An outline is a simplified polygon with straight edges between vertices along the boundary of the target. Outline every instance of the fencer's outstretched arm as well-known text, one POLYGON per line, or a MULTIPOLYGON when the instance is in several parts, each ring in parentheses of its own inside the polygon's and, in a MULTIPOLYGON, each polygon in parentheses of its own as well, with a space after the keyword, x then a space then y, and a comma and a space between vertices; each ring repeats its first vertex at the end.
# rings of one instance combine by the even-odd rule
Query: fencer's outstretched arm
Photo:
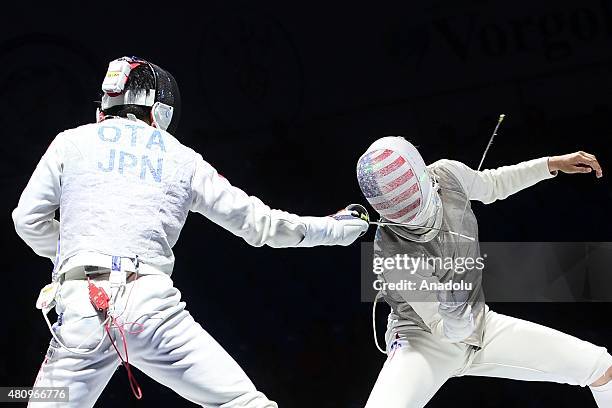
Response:
POLYGON ((321 245, 349 245, 359 237, 368 227, 368 223, 358 218, 346 214, 335 217, 304 217, 278 210, 272 209, 256 197, 247 195, 244 191, 231 185, 228 180, 218 174, 216 170, 198 154, 196 168, 192 180, 193 202, 191 210, 200 213, 253 246, 290 247, 309 247, 321 245))
POLYGON ((461 162, 452 160, 441 160, 435 163, 440 164, 449 169, 459 181, 470 200, 476 200, 488 204, 505 198, 539 182, 556 176, 556 172, 550 172, 548 165, 548 157, 541 158, 522 162, 518 164, 480 171, 473 170, 473 169, 461 162))
POLYGON ((31 247, 36 254, 51 259, 55 259, 60 227, 59 221, 55 220, 55 212, 59 207, 61 191, 61 176, 63 167, 61 149, 62 141, 61 134, 55 138, 38 164, 20 198, 17 208, 13 211, 12 216, 17 234, 31 247))
POLYGON ((440 160, 435 164, 441 164, 450 169, 459 180, 471 200, 477 200, 487 204, 503 199, 543 180, 555 177, 559 171, 566 173, 590 173, 594 170, 598 179, 604 175, 595 155, 581 151, 564 155, 545 157, 524 162, 514 165, 500 167, 496 169, 477 171, 460 162, 452 160, 440 160))

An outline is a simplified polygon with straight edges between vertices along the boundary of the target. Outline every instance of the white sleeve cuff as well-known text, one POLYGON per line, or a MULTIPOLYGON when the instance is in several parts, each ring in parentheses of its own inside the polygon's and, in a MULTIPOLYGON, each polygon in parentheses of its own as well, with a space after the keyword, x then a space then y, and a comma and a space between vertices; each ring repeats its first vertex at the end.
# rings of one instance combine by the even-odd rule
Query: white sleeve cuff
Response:
POLYGON ((535 166, 538 170, 538 174, 540 175, 541 180, 553 178, 558 175, 558 171, 553 171, 555 172, 550 171, 549 166, 549 157, 541 157, 543 158, 533 160, 535 166))

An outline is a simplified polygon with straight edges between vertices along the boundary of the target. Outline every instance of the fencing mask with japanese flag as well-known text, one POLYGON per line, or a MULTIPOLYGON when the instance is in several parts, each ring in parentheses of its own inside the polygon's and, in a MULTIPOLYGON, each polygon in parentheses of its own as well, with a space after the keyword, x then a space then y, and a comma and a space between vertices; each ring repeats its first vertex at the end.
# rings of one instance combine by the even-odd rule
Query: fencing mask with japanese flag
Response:
MULTIPOLYGON (((357 165, 357 176, 359 185, 365 197, 373 208, 385 219, 391 222, 406 223, 420 227, 430 227, 441 222, 441 217, 437 216, 441 207, 441 203, 438 193, 438 184, 430 173, 418 150, 409 142, 402 137, 394 136, 388 136, 376 140, 359 159, 357 165)), ((433 230, 426 231, 435 234, 433 230)))

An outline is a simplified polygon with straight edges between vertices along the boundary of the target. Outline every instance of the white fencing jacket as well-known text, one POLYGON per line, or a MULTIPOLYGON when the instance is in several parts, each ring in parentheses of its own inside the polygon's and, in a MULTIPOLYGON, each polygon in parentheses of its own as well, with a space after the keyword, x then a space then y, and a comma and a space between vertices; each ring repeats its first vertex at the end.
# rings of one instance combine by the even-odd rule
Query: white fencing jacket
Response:
POLYGON ((331 217, 303 217, 270 208, 258 199, 233 186, 197 153, 182 144, 170 134, 134 119, 112 118, 96 124, 90 124, 62 132, 53 141, 36 168, 13 213, 16 232, 37 254, 55 260, 57 274, 78 266, 93 265, 110 267, 110 256, 134 259, 137 254, 140 261, 158 271, 171 274, 174 262, 172 248, 177 241, 189 211, 198 212, 252 245, 278 247, 351 244, 367 227, 367 223, 358 219, 338 220, 331 217), (61 221, 55 220, 55 213, 59 208, 61 221))

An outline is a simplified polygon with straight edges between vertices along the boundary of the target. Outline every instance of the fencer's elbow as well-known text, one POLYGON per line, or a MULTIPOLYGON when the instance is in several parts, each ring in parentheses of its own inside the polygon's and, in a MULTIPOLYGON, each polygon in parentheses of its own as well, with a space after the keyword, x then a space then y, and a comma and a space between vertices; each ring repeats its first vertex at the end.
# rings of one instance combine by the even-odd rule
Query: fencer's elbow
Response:
POLYGON ((265 245, 265 243, 258 241, 252 241, 246 240, 246 241, 250 246, 257 247, 261 247, 265 245))
POLYGON ((267 243, 261 234, 252 234, 254 235, 250 235, 243 238, 250 246, 257 247, 261 247, 263 246, 267 243))
POLYGON ((12 218, 14 225, 15 230, 19 236, 22 236, 27 230, 29 225, 28 224, 27 217, 21 212, 19 208, 15 208, 12 213, 12 218))
POLYGON ((12 216, 14 227, 16 232, 20 238, 27 242, 29 237, 36 234, 34 234, 36 224, 28 214, 23 212, 18 208, 13 211, 12 216))
POLYGON ((269 243, 274 233, 274 231, 270 215, 268 213, 267 215, 256 217, 251 221, 246 224, 245 233, 242 238, 250 245, 254 247, 261 247, 269 243))
POLYGON ((288 237, 277 235, 273 236, 262 234, 255 237, 245 237, 244 240, 250 245, 254 247, 258 247, 267 246, 273 248, 281 248, 294 247, 299 245, 299 243, 305 238, 301 237, 297 240, 293 237, 288 237))

